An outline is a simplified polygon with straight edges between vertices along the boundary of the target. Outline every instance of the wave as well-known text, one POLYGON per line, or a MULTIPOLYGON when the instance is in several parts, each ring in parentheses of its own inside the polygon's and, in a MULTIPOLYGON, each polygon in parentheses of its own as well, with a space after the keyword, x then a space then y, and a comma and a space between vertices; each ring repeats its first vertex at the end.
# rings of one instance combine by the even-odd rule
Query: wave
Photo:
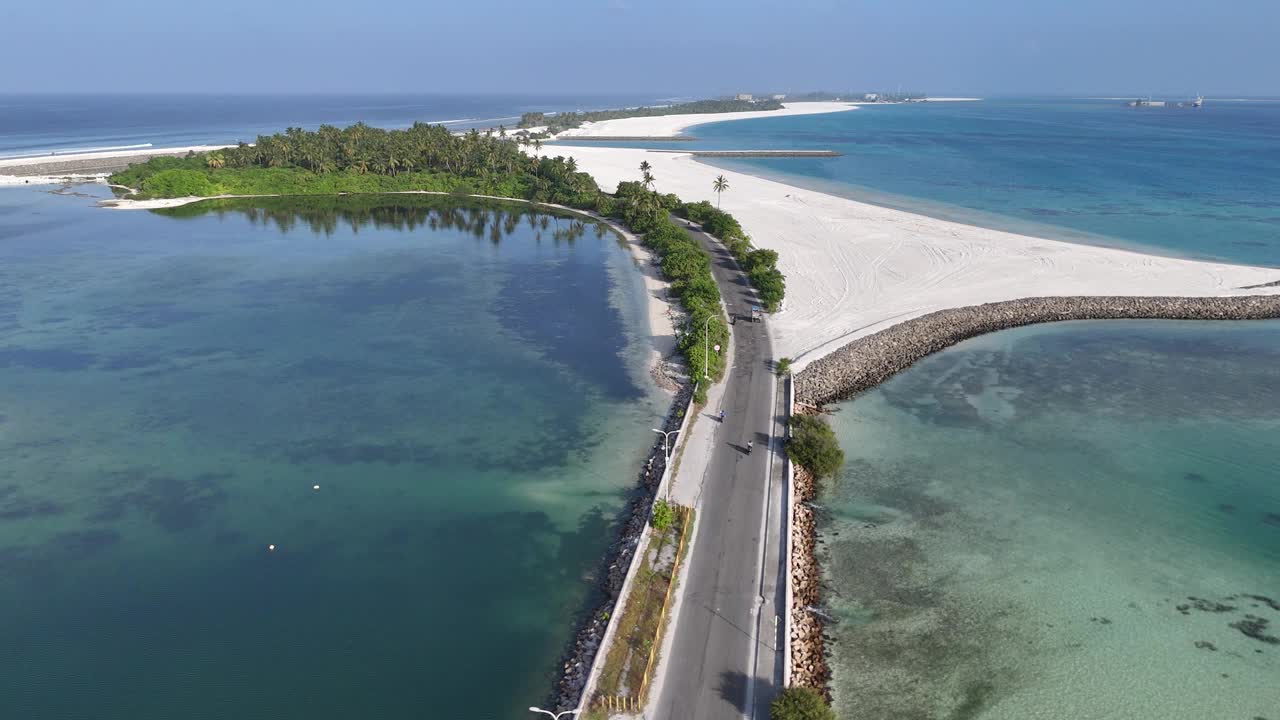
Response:
POLYGON ((122 150, 132 150, 149 148, 153 147, 153 143, 143 143, 139 144, 80 148, 78 147, 52 149, 54 150, 31 151, 15 154, 0 154, 0 159, 19 159, 37 157, 100 152, 108 152, 122 150))

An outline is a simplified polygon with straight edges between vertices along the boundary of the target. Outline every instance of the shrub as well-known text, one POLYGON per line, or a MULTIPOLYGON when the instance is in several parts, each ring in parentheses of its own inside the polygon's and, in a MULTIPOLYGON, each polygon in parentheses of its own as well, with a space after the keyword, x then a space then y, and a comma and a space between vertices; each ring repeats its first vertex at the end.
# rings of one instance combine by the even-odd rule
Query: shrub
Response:
POLYGON ((806 687, 791 687, 783 690, 772 702, 770 708, 770 720, 837 720, 834 712, 827 704, 824 697, 815 689, 806 687))
POLYGON ((786 449, 791 460, 813 473, 818 478, 829 477, 838 472, 844 461, 844 456, 833 431, 827 423, 815 416, 796 415, 791 418, 791 437, 787 443, 786 449))
POLYGON ((665 532, 673 523, 675 519, 675 510, 674 506, 665 500, 660 499, 655 503, 653 513, 652 522, 652 526, 660 532, 665 532))
POLYGON ((704 201, 688 203, 677 208, 679 213, 700 224, 704 230, 721 241, 747 274, 753 287, 757 289, 762 303, 769 312, 778 311, 785 295, 785 277, 776 267, 778 257, 776 251, 764 249, 753 249, 745 233, 734 217, 704 201))
POLYGON ((778 377, 788 377, 791 373, 792 358, 784 357, 777 360, 776 373, 778 377))
POLYGON ((144 180, 141 189, 144 194, 160 197, 177 197, 198 196, 205 197, 218 194, 215 187, 205 173, 196 170, 184 169, 167 169, 154 174, 144 180))

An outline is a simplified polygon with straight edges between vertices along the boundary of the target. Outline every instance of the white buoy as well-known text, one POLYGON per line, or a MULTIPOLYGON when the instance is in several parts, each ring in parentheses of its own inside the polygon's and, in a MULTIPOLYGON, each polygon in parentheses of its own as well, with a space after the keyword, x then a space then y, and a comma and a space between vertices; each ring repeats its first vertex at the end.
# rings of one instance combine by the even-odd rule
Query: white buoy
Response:
POLYGON ((268 544, 268 550, 273 553, 276 549, 276 545, 274 544, 268 544))
POLYGON ((318 484, 314 485, 313 486, 313 490, 319 491, 318 490, 320 489, 320 485, 318 484))

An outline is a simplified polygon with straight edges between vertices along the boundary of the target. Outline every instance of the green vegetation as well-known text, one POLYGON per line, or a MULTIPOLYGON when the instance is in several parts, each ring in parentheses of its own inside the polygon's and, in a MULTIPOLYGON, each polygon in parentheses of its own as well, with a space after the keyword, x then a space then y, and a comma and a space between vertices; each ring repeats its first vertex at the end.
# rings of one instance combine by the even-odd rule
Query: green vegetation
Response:
POLYGON ((791 460, 813 473, 819 479, 835 475, 843 464, 844 454, 833 431, 828 424, 816 416, 794 415, 790 422, 791 436, 787 442, 786 449, 791 460))
POLYGON ((595 209, 600 193, 593 179, 565 158, 530 157, 521 151, 517 139, 473 132, 458 137, 442 126, 418 123, 408 129, 388 131, 358 124, 342 129, 326 125, 311 133, 294 127, 285 133, 259 137, 255 143, 182 158, 156 158, 113 175, 110 182, 138 190, 139 197, 164 197, 266 194, 323 194, 407 191, 411 190, 495 195, 562 204, 582 209, 595 209))
POLYGON ((651 524, 658 532, 665 532, 675 520, 675 506, 664 499, 660 499, 655 503, 653 513, 651 524))
POLYGON ((720 202, 722 194, 725 190, 729 189, 729 184, 726 178, 722 175, 718 175, 712 185, 713 190, 717 195, 717 203, 716 208, 720 209, 720 202))
POLYGON ((666 530, 659 530, 655 525, 620 616, 612 644, 600 652, 607 652, 596 691, 597 696, 634 697, 644 702, 651 659, 656 666, 657 654, 654 649, 660 646, 667 623, 667 613, 671 590, 684 556, 680 551, 681 544, 687 553, 687 542, 681 542, 694 517, 692 510, 670 504, 672 519, 666 530))
POLYGON ((786 377, 791 374, 792 358, 784 357, 778 360, 776 364, 776 375, 779 377, 786 377))
POLYGON ((583 123, 634 117, 647 117, 686 114, 719 113, 782 109, 782 103, 776 100, 767 99, 758 101, 744 100, 705 100, 666 106, 640 107, 598 111, 556 113, 552 115, 536 112, 524 113, 517 127, 528 128, 545 126, 553 133, 578 127, 583 123))
POLYGON ((218 193, 216 189, 205 174, 197 170, 176 168, 162 170, 146 178, 142 184, 143 192, 162 197, 207 196, 218 193))
MULTIPOLYGON (((710 258, 695 238, 671 220, 670 213, 681 206, 680 198, 670 194, 663 195, 647 188, 642 183, 625 181, 618 184, 611 206, 602 206, 600 212, 613 211, 631 229, 642 236, 641 242, 658 256, 664 276, 689 316, 688 325, 679 337, 678 346, 685 357, 691 378, 698 380, 708 377, 714 380, 721 378, 725 369, 723 354, 714 350, 714 345, 727 346, 729 336, 728 329, 721 307, 721 296, 711 271, 710 258)), ((695 397, 696 402, 705 403, 707 383, 699 381, 695 397)))
POLYGON ((785 296, 785 278, 776 266, 778 256, 775 250, 754 249, 739 223, 730 214, 720 210, 706 201, 681 205, 680 214, 701 225, 707 232, 721 241, 731 253, 748 276, 751 283, 756 289, 765 308, 771 312, 778 311, 785 296))
POLYGON ((777 695, 770 706, 770 720, 836 720, 836 715, 828 705, 823 695, 813 688, 796 686, 787 688, 777 695))

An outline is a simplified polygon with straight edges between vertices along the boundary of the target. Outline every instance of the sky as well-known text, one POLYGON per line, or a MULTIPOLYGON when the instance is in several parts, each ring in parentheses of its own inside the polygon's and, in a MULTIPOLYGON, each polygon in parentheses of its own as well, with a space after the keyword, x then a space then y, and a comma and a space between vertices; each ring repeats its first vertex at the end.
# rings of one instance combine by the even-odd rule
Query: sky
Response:
POLYGON ((198 3, 169 0, 58 0, 44 3, 4 0, 0 7, 0 92, 99 92, 320 93, 324 92, 647 93, 657 96, 707 96, 744 91, 866 90, 902 88, 934 95, 1073 94, 1280 95, 1280 0, 573 0, 359 0, 221 0, 198 3))

